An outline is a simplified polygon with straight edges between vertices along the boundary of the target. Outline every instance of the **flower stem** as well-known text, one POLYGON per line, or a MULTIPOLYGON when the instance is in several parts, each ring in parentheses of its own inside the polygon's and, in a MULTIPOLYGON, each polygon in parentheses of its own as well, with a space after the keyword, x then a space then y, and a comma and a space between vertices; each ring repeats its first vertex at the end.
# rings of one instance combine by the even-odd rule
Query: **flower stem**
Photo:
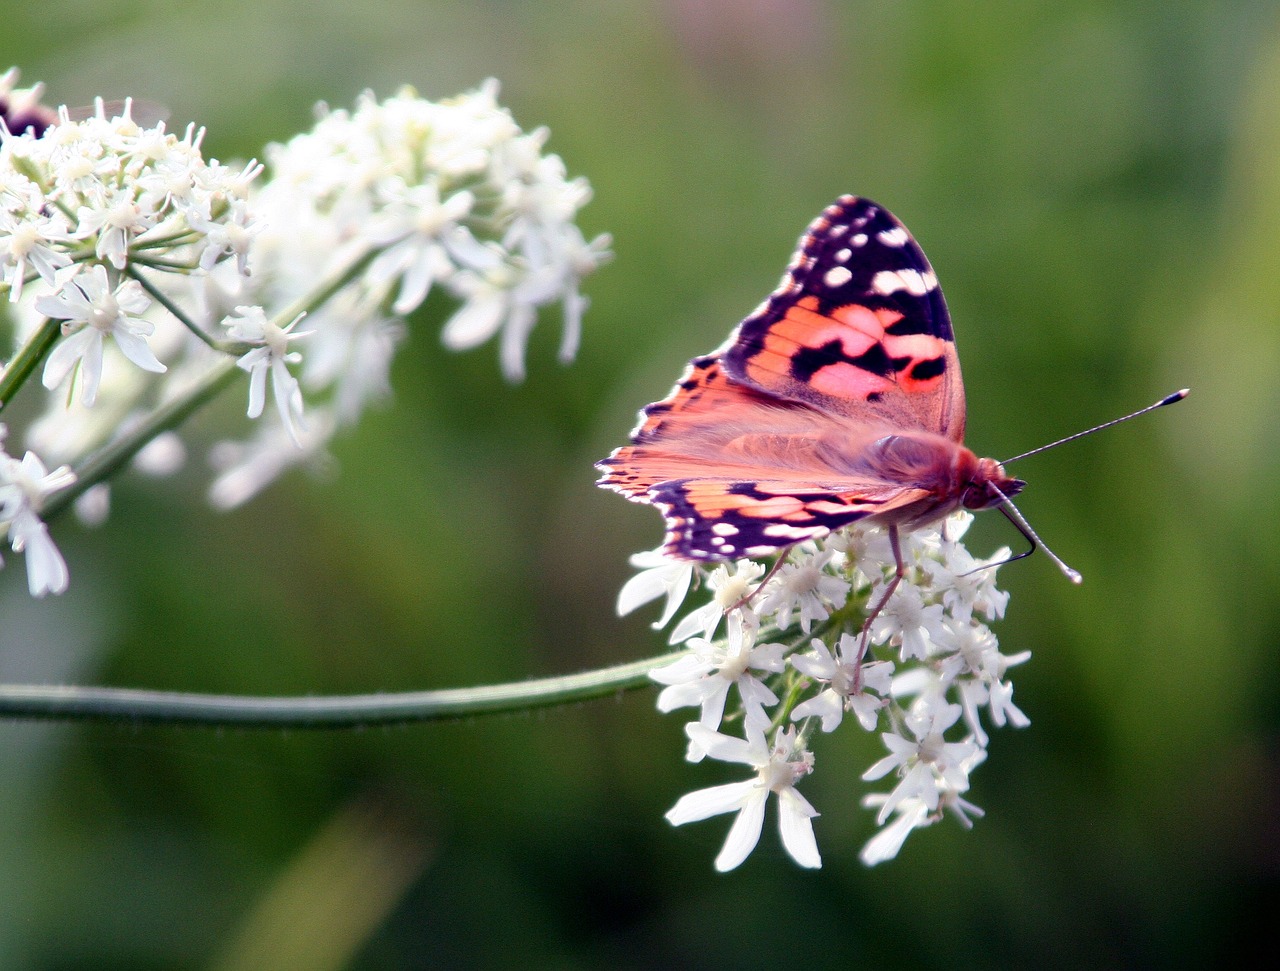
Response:
POLYGON ((0 375, 0 411, 4 408, 52 346, 60 335, 60 323, 51 319, 46 319, 43 324, 34 331, 0 375))
POLYGON ((65 721, 104 720, 218 727, 273 728, 345 728, 447 719, 518 711, 574 703, 651 685, 648 675, 653 668, 670 662, 675 655, 669 654, 578 674, 479 687, 396 693, 337 696, 278 697, 183 693, 117 688, 0 684, 0 717, 65 721))
POLYGON ((159 303, 190 332, 209 347, 217 349, 217 345, 214 339, 208 335, 179 307, 144 275, 138 271, 136 265, 130 264, 124 272, 135 281, 154 299, 159 303))

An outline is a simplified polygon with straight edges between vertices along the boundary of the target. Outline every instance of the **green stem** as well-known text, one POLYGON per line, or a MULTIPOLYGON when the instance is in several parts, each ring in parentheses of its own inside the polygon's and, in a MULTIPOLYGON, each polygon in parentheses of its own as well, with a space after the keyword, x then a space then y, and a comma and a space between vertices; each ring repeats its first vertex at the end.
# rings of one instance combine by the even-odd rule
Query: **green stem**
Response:
POLYGON ((154 299, 159 303, 191 333, 208 346, 218 350, 217 342, 196 325, 194 321, 164 293, 159 288, 155 287, 147 277, 138 272, 135 265, 130 264, 124 272, 135 281, 154 299))
POLYGON ((42 325, 36 329, 0 375, 0 411, 4 408, 60 336, 60 322, 47 318, 42 325))
POLYGON ((161 432, 175 428, 226 387, 237 374, 235 361, 228 360, 218 364, 184 394, 161 407, 144 421, 91 457, 75 469, 77 481, 66 489, 51 496, 42 507, 42 516, 46 522, 53 519, 91 487, 108 478, 126 464, 144 447, 161 432))
POLYGON ((0 717, 57 720, 104 720, 218 727, 273 728, 345 728, 450 719, 487 714, 517 712, 599 698, 652 684, 648 672, 676 658, 675 653, 579 674, 480 687, 383 694, 307 697, 276 697, 202 694, 134 689, 0 684, 0 717))

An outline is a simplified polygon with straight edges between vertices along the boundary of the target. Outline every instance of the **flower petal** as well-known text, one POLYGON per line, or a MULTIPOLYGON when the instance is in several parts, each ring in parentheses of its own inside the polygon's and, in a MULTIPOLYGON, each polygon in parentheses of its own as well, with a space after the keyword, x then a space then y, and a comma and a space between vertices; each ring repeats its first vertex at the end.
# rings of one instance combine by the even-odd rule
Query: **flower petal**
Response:
POLYGON ((784 846, 796 863, 807 868, 821 868, 821 861, 811 820, 819 814, 805 798, 791 787, 778 791, 779 832, 784 846))
POLYGON ((754 779, 702 789, 688 794, 679 799, 674 807, 665 814, 665 818, 674 826, 702 820, 717 815, 738 810, 753 793, 761 791, 754 779))
POLYGON ((756 787, 739 812, 731 828, 721 851, 715 859, 715 868, 722 873, 734 869, 744 861, 758 843, 762 828, 768 790, 756 787))

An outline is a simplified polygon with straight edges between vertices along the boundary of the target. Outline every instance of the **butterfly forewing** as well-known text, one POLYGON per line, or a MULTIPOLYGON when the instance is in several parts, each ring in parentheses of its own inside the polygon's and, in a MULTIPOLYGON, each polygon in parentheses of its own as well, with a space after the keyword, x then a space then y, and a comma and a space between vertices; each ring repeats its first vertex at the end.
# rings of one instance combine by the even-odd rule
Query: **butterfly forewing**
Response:
POLYGON ((935 274, 923 253, 902 224, 885 209, 866 199, 842 196, 810 226, 779 289, 741 325, 723 357, 726 370, 733 380, 861 422, 877 416, 895 427, 928 430, 961 442, 964 428, 963 386, 949 316, 935 274))

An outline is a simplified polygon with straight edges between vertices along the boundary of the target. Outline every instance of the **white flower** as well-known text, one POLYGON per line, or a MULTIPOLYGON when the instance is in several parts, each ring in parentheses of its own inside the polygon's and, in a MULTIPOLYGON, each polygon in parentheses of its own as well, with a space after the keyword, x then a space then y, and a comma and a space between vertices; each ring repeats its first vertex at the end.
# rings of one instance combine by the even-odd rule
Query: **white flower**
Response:
POLYGON ((844 562, 855 569, 859 587, 881 580, 896 567, 891 545, 886 531, 877 527, 864 526, 855 524, 828 537, 824 543, 825 548, 839 552, 844 562))
POLYGON ((161 374, 167 369, 155 356, 146 339, 154 333, 154 325, 138 317, 152 303, 135 280, 126 281, 114 288, 109 285, 106 268, 95 265, 87 271, 77 274, 54 294, 40 297, 35 302, 35 309, 51 318, 63 320, 62 331, 64 336, 47 358, 42 379, 45 388, 57 388, 78 365, 81 373, 81 402, 90 407, 95 401, 102 374, 103 344, 105 336, 110 335, 127 359, 144 370, 161 374))
MULTIPOLYGON (((895 856, 909 832, 953 813, 966 828, 982 811, 965 800, 970 774, 985 758, 988 738, 981 723, 983 710, 995 726, 1028 724, 1025 714, 1013 704, 1007 669, 1028 659, 1029 652, 1002 656, 994 635, 974 614, 1002 614, 1007 596, 995 587, 992 574, 963 576, 976 562, 958 542, 973 517, 956 513, 942 527, 901 533, 903 575, 889 601, 880 603, 898 568, 885 530, 856 526, 790 550, 794 562, 783 565, 754 601, 759 613, 744 604, 765 567, 747 559, 719 566, 708 575, 709 601, 686 615, 674 628, 672 642, 687 640, 688 651, 650 676, 667 686, 658 696, 659 711, 701 705, 699 724, 689 726, 688 761, 715 755, 702 741, 728 717, 742 718, 746 737, 769 732, 771 723, 787 718, 807 737, 811 718, 827 733, 837 731, 850 711, 867 732, 887 723, 882 739, 889 752, 862 774, 867 781, 895 775, 893 791, 870 795, 863 803, 878 808, 881 829, 862 851, 868 865, 895 856), (839 635, 832 648, 819 636, 802 655, 784 632, 798 615, 803 630, 824 623, 839 635), (722 643, 710 640, 723 614, 728 618, 728 635, 722 643), (950 741, 947 737, 963 717, 968 736, 950 741), (864 636, 859 617, 878 610, 864 636), (732 686, 738 685, 739 706, 727 708, 732 686), (884 658, 888 648, 897 649, 897 662, 884 658)), ((721 856, 733 863, 753 845, 759 829, 759 806, 741 823, 751 839, 730 838, 736 849, 721 856)), ((644 599, 654 599, 667 591, 654 577, 644 599)), ((708 790, 727 809, 733 789, 708 790)))
MULTIPOLYGON (((687 615, 674 628, 669 639, 670 644, 682 643, 697 634, 706 639, 712 638, 721 619, 731 609, 749 610, 743 602, 756 590, 756 583, 765 571, 764 565, 745 559, 732 564, 718 565, 708 577, 707 587, 714 592, 711 601, 687 615)), ((655 627, 665 626, 668 617, 655 627)))
POLYGON ((234 257, 237 272, 243 277, 248 275, 248 262, 252 241, 265 228, 253 219, 245 202, 238 199, 231 205, 238 218, 215 221, 202 219, 192 219, 193 224, 199 225, 205 234, 198 265, 205 271, 211 271, 226 256, 234 257))
MULTIPOLYGON (((729 616, 727 639, 720 643, 697 638, 689 642, 691 651, 674 662, 651 671, 651 679, 668 686, 658 695, 657 708, 664 713, 680 707, 701 706, 701 725, 712 730, 719 728, 730 688, 736 686, 744 710, 747 729, 767 727, 770 719, 763 708, 777 703, 777 697, 752 671, 779 672, 784 669, 784 645, 774 643, 756 644, 754 631, 738 611, 729 616)), ((688 761, 698 761, 706 755, 692 742, 687 754, 688 761)))
POLYGON ((262 308, 257 306, 236 307, 236 315, 225 317, 223 323, 232 338, 258 345, 239 357, 236 364, 250 375, 248 418, 259 418, 265 405, 266 379, 270 373, 273 395, 281 423, 296 446, 302 448, 298 433, 299 428, 305 429, 302 394, 298 381, 287 368, 301 360, 301 353, 289 350, 289 342, 308 336, 311 332, 292 332, 301 317, 296 318, 283 328, 267 318, 262 308))
POLYGON ((968 773, 980 748, 972 738, 957 742, 947 742, 943 734, 962 716, 961 705, 930 700, 907 715, 905 727, 915 740, 893 732, 882 733, 881 738, 891 753, 872 765, 861 777, 870 782, 896 770, 901 779, 882 807, 877 820, 882 824, 900 803, 909 798, 918 798, 932 811, 938 807, 940 791, 962 792, 968 789, 968 773))
POLYGON ((808 635, 813 622, 827 620, 830 605, 842 606, 850 590, 850 583, 825 571, 837 550, 829 548, 820 552, 798 551, 792 554, 796 559, 783 565, 767 585, 757 609, 762 616, 773 615, 774 621, 781 630, 791 626, 792 612, 798 609, 801 630, 808 635))
POLYGON ((938 677, 957 684, 966 722, 979 744, 986 745, 987 737, 978 714, 980 706, 988 705, 992 724, 1002 728, 1007 722, 1018 728, 1030 725, 1030 719, 1012 703, 1013 686, 1003 680, 1008 669, 1029 660, 1031 652, 1025 651, 1009 656, 1000 653, 995 635, 986 626, 974 621, 963 622, 947 621, 937 643, 939 650, 946 653, 938 665, 938 677))
POLYGON ((27 206, 16 211, 0 206, 0 285, 9 287, 9 301, 15 303, 21 299, 28 267, 33 269, 44 282, 50 286, 54 284, 57 271, 69 265, 72 261, 65 248, 69 241, 66 231, 66 220, 62 213, 56 209, 47 214, 41 211, 40 200, 34 200, 34 205, 29 201, 27 206))
POLYGON ((975 609, 991 621, 1002 618, 1009 599, 1009 594, 996 588, 997 572, 996 566, 1008 560, 1012 551, 1005 546, 985 560, 975 559, 964 546, 954 542, 943 544, 944 560, 928 560, 924 565, 931 578, 931 587, 936 595, 940 594, 944 606, 956 621, 967 621, 975 609))
MULTIPOLYGON (((878 644, 888 642, 899 647, 902 662, 912 659, 923 661, 929 657, 931 640, 941 634, 944 610, 941 604, 925 604, 921 590, 905 580, 898 584, 891 597, 873 621, 870 631, 871 640, 878 644)), ((871 599, 874 604, 883 596, 882 587, 873 591, 871 599)))
MULTIPOLYGON (((932 810, 920 799, 912 797, 896 802, 893 808, 893 818, 884 825, 879 832, 865 844, 859 856, 865 865, 872 866, 896 857, 907 837, 913 830, 930 826, 941 818, 943 811, 950 811, 967 830, 973 827, 972 817, 982 818, 984 811, 955 792, 945 792, 940 795, 938 808, 932 810)), ((863 799, 863 806, 882 809, 891 797, 884 794, 871 794, 863 799)))
POLYGON ((668 557, 659 549, 631 555, 629 563, 641 571, 627 581, 619 592, 616 609, 619 616, 625 616, 642 605, 663 596, 666 600, 662 615, 652 626, 657 630, 667 624, 679 608, 689 589, 693 574, 693 563, 668 557))
POLYGON ((715 759, 749 765, 756 771, 755 779, 701 790, 683 796, 666 815, 667 821, 676 826, 730 812, 738 813, 715 864, 718 871, 726 872, 739 866, 757 845, 763 825, 766 803, 771 792, 777 795, 780 833, 784 848, 797 863, 807 868, 819 868, 821 864, 811 820, 819 814, 795 788, 799 780, 813 770, 813 756, 800 745, 794 729, 777 730, 772 748, 766 743, 763 733, 749 731, 746 740, 729 737, 695 723, 685 726, 691 742, 715 759))
MULTIPOLYGON (((865 865, 872 866, 896 857, 906 839, 914 829, 930 825, 930 809, 921 799, 900 800, 895 807, 896 818, 880 829, 864 846, 859 857, 865 865)), ((875 808, 884 804, 888 797, 882 794, 871 794, 863 800, 864 805, 875 808)))
POLYGON ((143 210, 130 191, 114 192, 112 198, 95 198, 92 206, 82 206, 78 213, 77 237, 81 238, 96 237, 95 252, 99 259, 105 259, 118 269, 123 269, 128 261, 130 243, 134 238, 143 234, 155 224, 154 214, 143 210))
POLYGON ((451 350, 467 350, 482 344, 501 331, 499 358, 504 377, 513 382, 524 378, 524 352, 528 337, 536 322, 536 307, 550 297, 550 279, 527 275, 510 267, 503 266, 484 274, 466 271, 457 274, 449 282, 450 289, 465 302, 446 322, 441 334, 442 343, 451 350))
POLYGON ((399 280, 400 290, 391 308, 398 314, 408 314, 424 301, 434 280, 446 278, 454 270, 444 241, 454 235, 458 222, 470 213, 475 203, 474 193, 462 190, 441 201, 438 183, 398 185, 382 210, 371 217, 367 231, 372 242, 386 246, 367 271, 369 280, 376 288, 399 280))
POLYGON ((795 707, 791 716, 794 722, 813 716, 820 717, 823 732, 831 732, 838 728, 846 710, 853 711, 864 729, 870 731, 874 729, 891 685, 893 663, 885 661, 859 662, 859 636, 846 633, 841 636, 836 656, 832 655, 820 638, 812 641, 813 653, 791 656, 791 664, 801 673, 826 686, 820 693, 795 707))
MULTIPOLYGON (((62 466, 50 472, 38 456, 28 450, 21 461, 12 458, 0 447, 0 523, 14 552, 25 553, 29 590, 32 596, 42 597, 49 593, 60 594, 67 589, 69 578, 67 566, 39 515, 39 510, 47 497, 73 483, 76 478, 68 467, 62 466)), ((3 438, 3 426, 0 426, 0 442, 3 438)))

